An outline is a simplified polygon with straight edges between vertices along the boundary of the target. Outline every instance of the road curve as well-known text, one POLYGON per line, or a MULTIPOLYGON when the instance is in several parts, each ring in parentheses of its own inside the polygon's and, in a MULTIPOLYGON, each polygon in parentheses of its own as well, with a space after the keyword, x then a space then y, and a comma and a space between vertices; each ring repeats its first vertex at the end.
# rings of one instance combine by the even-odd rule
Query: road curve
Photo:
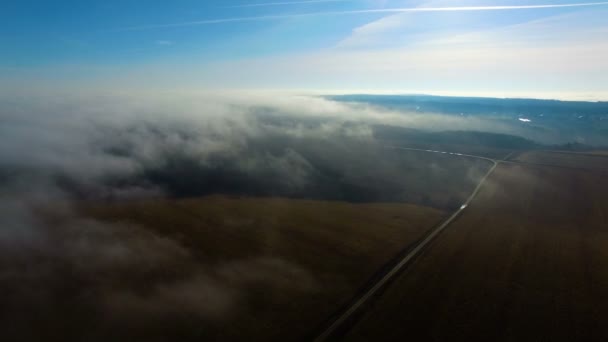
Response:
POLYGON ((327 341, 335 332, 381 289, 401 271, 408 264, 417 256, 448 226, 465 210, 474 199, 489 176, 494 171, 498 164, 496 160, 480 156, 449 152, 390 146, 385 147, 398 150, 404 150, 444 154, 489 161, 494 165, 489 170, 484 176, 475 189, 464 204, 430 233, 421 241, 376 283, 371 288, 355 301, 329 326, 319 335, 313 340, 316 342, 327 341))

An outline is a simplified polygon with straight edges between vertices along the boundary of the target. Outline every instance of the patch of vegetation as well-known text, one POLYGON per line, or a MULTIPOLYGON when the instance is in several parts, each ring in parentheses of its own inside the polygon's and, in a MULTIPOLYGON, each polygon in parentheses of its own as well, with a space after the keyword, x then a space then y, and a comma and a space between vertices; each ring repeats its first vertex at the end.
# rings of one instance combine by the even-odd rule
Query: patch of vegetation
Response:
MULTIPOLYGON (((212 196, 198 199, 143 201, 102 205, 94 204, 82 206, 81 211, 91 217, 108 223, 138 225, 158 236, 178 242, 193 258, 193 266, 183 265, 179 267, 225 268, 246 260, 271 260, 289 268, 271 274, 265 269, 231 267, 231 279, 255 279, 265 277, 265 282, 250 281, 245 289, 225 279, 227 288, 236 287, 238 299, 228 315, 219 320, 209 321, 193 315, 180 324, 171 317, 160 326, 147 326, 140 336, 160 340, 164 337, 180 336, 182 341, 206 339, 225 340, 295 340, 303 338, 313 331, 332 313, 347 302, 375 271, 399 252, 418 239, 444 217, 444 213, 434 209, 405 204, 354 204, 339 202, 240 197, 212 196)), ((61 315, 61 308, 54 308, 55 315, 61 315)), ((177 273, 190 271, 175 269, 177 273)))

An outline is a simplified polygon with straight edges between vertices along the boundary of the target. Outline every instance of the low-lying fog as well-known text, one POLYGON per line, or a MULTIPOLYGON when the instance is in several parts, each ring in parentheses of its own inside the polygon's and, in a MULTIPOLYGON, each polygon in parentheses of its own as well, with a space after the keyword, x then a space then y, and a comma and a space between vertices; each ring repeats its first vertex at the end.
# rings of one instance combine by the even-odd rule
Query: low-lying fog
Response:
POLYGON ((71 207, 79 201, 110 201, 160 197, 190 197, 221 193, 252 196, 278 196, 340 200, 355 202, 405 201, 447 209, 459 207, 463 198, 488 167, 485 163, 451 158, 400 153, 386 148, 382 137, 388 127, 399 128, 390 135, 448 131, 475 131, 516 135, 543 143, 565 143, 553 139, 555 134, 491 118, 389 109, 363 103, 338 102, 322 97, 277 94, 231 93, 178 95, 165 93, 133 95, 105 94, 39 96, 32 94, 4 95, 0 100, 0 289, 4 296, 0 310, 1 327, 8 336, 34 337, 37 328, 61 332, 62 326, 90 317, 104 317, 102 330, 125 324, 124 317, 138 317, 132 323, 142 329, 159 317, 177 317, 185 312, 211 319, 220 319, 238 296, 238 288, 226 288, 222 282, 229 277, 233 283, 264 282, 288 273, 307 280, 307 273, 281 260, 245 260, 208 269, 193 264, 186 250, 175 241, 153 235, 141 227, 103 223, 81 216, 71 207), (132 293, 144 277, 150 292, 145 300, 132 293), (166 269, 185 269, 180 281, 166 281, 166 269), (243 277, 243 271, 265 274, 258 278, 243 277), (56 311, 70 317, 53 317, 56 311))

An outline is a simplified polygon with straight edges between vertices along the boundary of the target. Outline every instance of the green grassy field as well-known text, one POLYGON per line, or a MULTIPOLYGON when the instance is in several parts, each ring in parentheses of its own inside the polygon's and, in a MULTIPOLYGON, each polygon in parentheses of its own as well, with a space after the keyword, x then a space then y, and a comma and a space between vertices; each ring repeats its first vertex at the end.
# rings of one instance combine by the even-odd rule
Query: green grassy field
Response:
POLYGON ((587 165, 577 156, 533 153, 524 156, 528 162, 564 164, 564 158, 573 158, 566 163, 586 169, 525 165, 501 164, 463 215, 441 235, 425 253, 390 286, 346 336, 346 340, 361 341, 387 340, 452 341, 602 341, 608 340, 608 328, 605 323, 608 318, 608 195, 608 178, 605 171, 594 169, 595 164, 587 165))
POLYGON ((154 200, 115 204, 82 206, 81 211, 89 216, 105 222, 136 224, 159 236, 179 242, 193 257, 195 266, 216 269, 224 286, 236 289, 238 299, 228 316, 212 321, 190 317, 179 324, 164 322, 150 329, 149 334, 160 339, 164 336, 181 336, 181 340, 296 340, 306 338, 331 314, 350 299, 369 277, 404 248, 420 237, 444 217, 444 211, 407 204, 352 204, 340 202, 216 196, 197 199, 177 200, 154 200))

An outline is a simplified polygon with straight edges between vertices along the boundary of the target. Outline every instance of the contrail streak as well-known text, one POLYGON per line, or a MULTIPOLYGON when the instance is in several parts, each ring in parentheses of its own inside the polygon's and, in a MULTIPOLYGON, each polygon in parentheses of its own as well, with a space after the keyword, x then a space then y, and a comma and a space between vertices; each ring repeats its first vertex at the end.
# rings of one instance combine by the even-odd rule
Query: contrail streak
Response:
POLYGON ((260 7, 281 6, 286 5, 309 4, 319 3, 342 2, 352 2, 352 0, 308 0, 306 1, 301 1, 279 2, 259 3, 228 6, 225 8, 241 8, 260 7))
POLYGON ((588 3, 554 4, 532 5, 508 6, 480 6, 458 7, 435 7, 401 8, 379 9, 321 12, 284 15, 277 15, 215 19, 188 22, 131 27, 113 30, 115 32, 144 30, 204 25, 217 24, 238 22, 261 21, 308 17, 339 15, 353 15, 362 14, 385 13, 427 12, 447 12, 470 11, 489 11, 512 10, 539 9, 565 8, 574 7, 582 7, 608 5, 608 2, 590 2, 588 3))

